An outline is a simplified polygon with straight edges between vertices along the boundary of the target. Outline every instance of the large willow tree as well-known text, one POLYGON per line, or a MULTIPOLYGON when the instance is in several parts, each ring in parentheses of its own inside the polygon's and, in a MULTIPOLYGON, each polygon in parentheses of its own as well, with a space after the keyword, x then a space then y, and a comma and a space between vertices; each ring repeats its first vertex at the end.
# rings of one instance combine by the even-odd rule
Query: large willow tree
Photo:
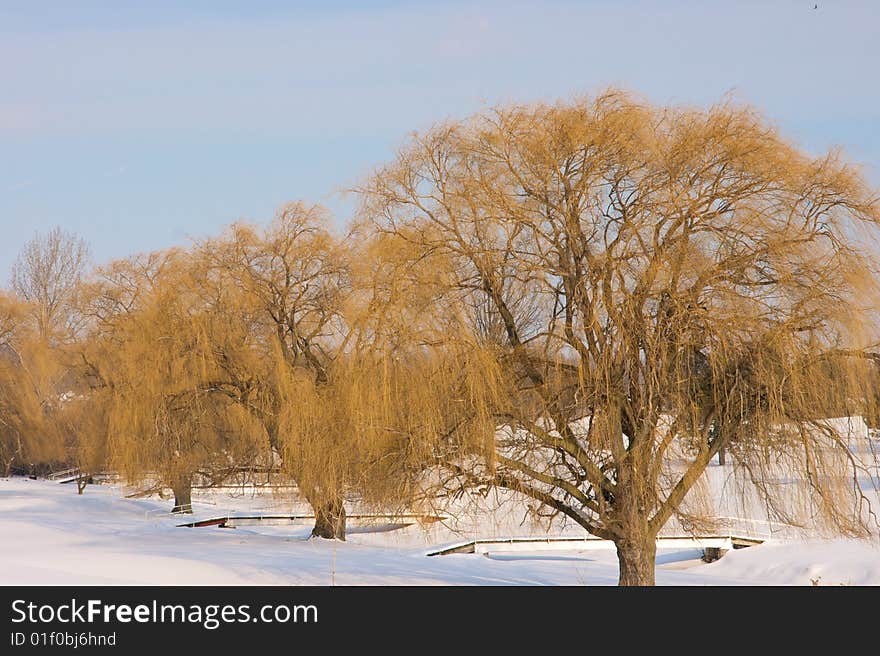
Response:
POLYGON ((218 370, 214 389, 238 404, 265 428, 266 435, 282 466, 316 514, 312 535, 332 539, 346 539, 346 501, 382 507, 401 503, 412 477, 404 475, 397 455, 399 433, 384 430, 388 413, 398 413, 399 399, 389 391, 392 385, 400 386, 409 373, 389 367, 388 350, 377 341, 377 327, 384 331, 388 326, 370 306, 373 298, 370 250, 334 234, 328 213, 321 207, 295 202, 284 205, 265 228, 240 222, 219 237, 200 244, 197 255, 209 263, 209 278, 222 290, 237 290, 234 321, 249 326, 249 348, 241 349, 234 341, 215 345, 213 352, 218 370))
POLYGON ((265 229, 243 223, 235 224, 220 237, 201 244, 199 252, 210 265, 210 276, 224 289, 237 289, 239 296, 238 310, 250 325, 254 343, 249 352, 226 348, 215 350, 222 373, 218 387, 262 424, 274 451, 281 456, 283 469, 295 480, 300 492, 315 511, 314 536, 344 539, 346 529, 345 494, 349 484, 349 466, 356 457, 345 431, 329 420, 329 404, 342 380, 335 373, 350 327, 343 314, 350 294, 347 248, 331 233, 329 214, 321 207, 295 202, 284 205, 265 229))
POLYGON ((128 480, 173 488, 175 511, 189 511, 191 503, 191 490, 196 478, 209 484, 220 483, 247 467, 271 462, 264 428, 247 410, 217 389, 224 372, 218 360, 218 352, 247 351, 257 337, 249 324, 240 320, 238 292, 235 288, 222 289, 212 282, 202 261, 187 251, 178 250, 115 262, 101 271, 90 292, 89 312, 94 331, 80 353, 94 384, 90 394, 92 410, 105 416, 106 446, 97 441, 82 443, 84 453, 106 450, 111 465, 128 480))
MULTIPOLYGON (((781 519, 827 524, 847 534, 863 534, 869 513, 859 479, 861 464, 840 434, 828 428, 821 418, 869 412, 871 313, 876 297, 876 278, 871 262, 880 204, 855 168, 833 153, 813 158, 786 141, 753 110, 724 104, 705 110, 655 107, 622 93, 611 93, 563 104, 506 107, 418 134, 362 188, 364 218, 384 243, 398 244, 386 287, 419 288, 425 313, 435 313, 437 328, 425 347, 439 353, 471 340, 492 363, 483 384, 495 390, 493 439, 459 439, 468 417, 430 433, 432 464, 446 470, 445 486, 497 486, 516 490, 617 545, 621 584, 654 584, 655 536, 683 508, 686 497, 722 448, 781 519), (801 486, 776 484, 784 479, 801 481, 801 486), (411 259, 409 266, 400 266, 401 252, 411 259)), ((473 381, 457 391, 464 399, 473 381)))

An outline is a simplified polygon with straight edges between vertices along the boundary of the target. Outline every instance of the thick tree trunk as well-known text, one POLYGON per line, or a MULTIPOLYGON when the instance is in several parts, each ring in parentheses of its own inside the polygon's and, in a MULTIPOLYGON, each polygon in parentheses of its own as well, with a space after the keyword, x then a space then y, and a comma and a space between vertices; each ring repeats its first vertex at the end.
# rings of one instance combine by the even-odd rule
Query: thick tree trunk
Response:
POLYGON ((172 513, 192 513, 191 491, 192 479, 191 474, 184 474, 176 477, 172 482, 172 488, 175 498, 172 513))
POLYGON ((718 462, 719 466, 724 466, 726 463, 725 450, 723 447, 719 449, 718 454, 718 462))
POLYGON ((311 534, 314 537, 320 537, 328 539, 336 539, 344 541, 346 532, 346 513, 341 499, 335 499, 325 503, 313 505, 316 517, 315 524, 311 534))
POLYGON ((619 586, 655 586, 656 539, 652 536, 640 536, 635 539, 621 540, 615 542, 619 561, 619 586))
POLYGON ((629 452, 630 459, 624 467, 619 468, 617 486, 618 492, 614 501, 615 542, 619 565, 619 586, 653 586, 655 582, 656 530, 649 529, 649 519, 652 507, 651 490, 647 489, 645 482, 650 479, 643 450, 629 452))

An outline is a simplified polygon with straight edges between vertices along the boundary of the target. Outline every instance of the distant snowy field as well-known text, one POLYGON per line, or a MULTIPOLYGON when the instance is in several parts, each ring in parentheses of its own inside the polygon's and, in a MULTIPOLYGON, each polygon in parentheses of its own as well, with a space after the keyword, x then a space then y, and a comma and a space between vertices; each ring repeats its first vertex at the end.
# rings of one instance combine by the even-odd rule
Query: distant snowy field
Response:
MULTIPOLYGON (((608 550, 461 554, 429 557, 425 554, 433 548, 479 537, 536 533, 521 526, 522 513, 501 509, 491 524, 485 520, 457 532, 437 524, 425 529, 416 524, 394 530, 351 522, 346 543, 309 539, 309 521, 285 526, 249 526, 232 529, 177 527, 189 518, 169 515, 170 502, 159 499, 125 499, 122 487, 92 484, 81 497, 72 485, 22 478, 0 479, 0 585, 135 585, 139 584, 182 585, 615 585, 618 577, 615 551, 608 550)), ((880 585, 880 540, 770 540, 762 545, 728 552, 722 559, 708 565, 700 560, 696 549, 662 549, 657 556, 657 583, 661 585, 812 585, 880 585)), ((233 511, 287 513, 301 510, 279 496, 212 492, 194 496, 195 519, 221 516, 233 511)), ((564 533, 583 535, 570 527, 564 533)))

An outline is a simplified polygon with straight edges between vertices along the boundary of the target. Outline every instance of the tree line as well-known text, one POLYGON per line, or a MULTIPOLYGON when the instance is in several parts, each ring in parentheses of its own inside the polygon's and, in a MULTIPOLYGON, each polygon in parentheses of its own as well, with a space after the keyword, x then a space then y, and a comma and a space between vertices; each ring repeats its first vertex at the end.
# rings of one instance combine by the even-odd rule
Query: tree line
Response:
POLYGON ((528 498, 539 514, 564 517, 617 545, 621 584, 653 584, 656 535, 672 518, 688 526, 704 520, 695 499, 699 481, 713 459, 723 454, 780 521, 827 526, 849 535, 865 535, 874 516, 862 484, 869 469, 847 441, 822 420, 860 414, 875 424, 878 192, 837 152, 812 157, 785 139, 753 108, 721 103, 708 109, 654 106, 628 93, 613 91, 565 102, 501 107, 416 134, 357 188, 360 209, 342 231, 322 207, 298 201, 284 206, 266 227, 242 222, 184 247, 131 256, 91 268, 85 243, 59 228, 28 243, 15 265, 9 291, 0 296, 0 454, 6 472, 33 466, 76 465, 85 473, 111 469, 133 483, 174 489, 176 510, 187 508, 194 479, 219 484, 240 472, 272 469, 293 482, 315 512, 314 536, 345 539, 345 508, 350 499, 389 510, 435 503, 470 492, 504 487, 528 498))

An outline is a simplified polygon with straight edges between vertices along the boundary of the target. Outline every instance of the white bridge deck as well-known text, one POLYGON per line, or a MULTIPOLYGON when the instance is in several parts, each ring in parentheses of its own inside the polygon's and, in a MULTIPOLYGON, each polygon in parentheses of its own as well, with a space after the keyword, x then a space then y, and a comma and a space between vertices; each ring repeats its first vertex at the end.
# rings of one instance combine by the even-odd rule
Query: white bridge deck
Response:
MULTIPOLYGON (((613 541, 592 537, 513 537, 506 538, 478 539, 452 545, 428 552, 428 556, 446 555, 461 553, 470 553, 483 554, 505 552, 561 551, 575 551, 605 549, 615 549, 613 541)), ((724 551, 761 544, 765 539, 758 537, 744 536, 718 535, 716 536, 670 536, 658 537, 656 541, 658 549, 672 548, 677 549, 716 549, 724 551)))

